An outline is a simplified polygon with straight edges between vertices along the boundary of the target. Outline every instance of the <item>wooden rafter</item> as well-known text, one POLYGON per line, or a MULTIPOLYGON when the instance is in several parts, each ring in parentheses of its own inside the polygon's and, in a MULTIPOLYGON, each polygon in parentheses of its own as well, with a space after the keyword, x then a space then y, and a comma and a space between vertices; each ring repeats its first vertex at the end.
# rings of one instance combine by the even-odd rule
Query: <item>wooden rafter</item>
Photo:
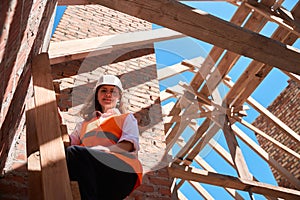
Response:
POLYGON ((225 119, 224 124, 222 124, 223 128, 222 129, 224 133, 227 143, 231 156, 232 157, 236 167, 237 171, 237 172, 242 179, 247 180, 252 180, 253 178, 249 171, 248 167, 245 160, 240 147, 237 140, 231 127, 231 124, 228 118, 228 116, 226 116, 225 119))
POLYGON ((299 37, 300 37, 300 28, 299 19, 296 18, 292 19, 291 16, 294 16, 290 12, 281 7, 277 7, 276 9, 273 9, 260 3, 256 3, 256 4, 250 1, 249 1, 245 3, 247 7, 248 7, 259 13, 261 15, 265 17, 270 21, 272 21, 276 23, 282 27, 290 32, 291 32, 299 37))
MULTIPOLYGON (((252 61, 248 67, 245 71, 239 78, 237 82, 229 92, 226 97, 229 105, 230 104, 233 106, 239 106, 245 102, 247 98, 248 97, 249 97, 256 88, 264 79, 270 71, 271 71, 272 67, 268 65, 260 63, 256 61, 252 61)), ((271 37, 276 40, 282 41, 284 43, 291 45, 296 41, 298 37, 285 29, 281 27, 278 27, 271 37)), ((298 3, 293 9, 291 12, 294 15, 298 16, 300 13, 300 4, 298 1, 298 3)))
MULTIPOLYGON (((268 65, 263 64, 256 61, 252 61, 249 65, 247 69, 245 71, 239 78, 237 82, 238 83, 233 86, 234 87, 227 95, 226 99, 227 97, 228 104, 229 104, 235 107, 235 106, 239 106, 244 103, 248 96, 253 93, 253 92, 257 87, 264 79, 272 69, 272 67, 268 65)), ((279 27, 274 33, 272 37, 275 39, 280 40, 283 36, 283 40, 285 43, 292 44, 296 41, 296 37, 285 30, 279 27)))
POLYGON ((275 145, 289 154, 294 157, 300 160, 300 154, 296 152, 280 142, 276 140, 262 131, 255 127, 255 126, 240 118, 236 118, 236 120, 246 127, 248 128, 257 134, 258 134, 266 139, 275 145))
POLYGON ((300 74, 300 61, 300 53, 286 45, 277 43, 278 42, 261 35, 239 27, 231 23, 225 21, 203 12, 201 13, 193 11, 194 9, 181 3, 176 1, 158 0, 149 1, 143 0, 124 1, 100 0, 88 0, 89 3, 96 3, 128 14, 163 26, 180 32, 184 34, 206 42, 210 43, 238 54, 246 56, 267 64, 277 67, 283 70, 295 73, 300 74), (156 13, 158 9, 161 13, 156 13), (230 34, 223 34, 225 33, 232 33, 230 34))
MULTIPOLYGON (((195 161, 204 169, 208 171, 215 172, 216 174, 216 171, 203 159, 199 156, 198 155, 195 157, 195 161)), ((224 189, 233 197, 238 200, 240 200, 244 198, 238 194, 235 190, 228 188, 225 187, 224 189)), ((183 141, 183 137, 181 141, 182 142, 177 142, 177 143, 180 147, 184 147, 186 145, 183 141)))
POLYGON ((300 189, 300 180, 299 180, 287 170, 283 167, 275 160, 271 157, 269 155, 266 151, 262 149, 259 145, 249 138, 249 136, 248 136, 235 125, 232 126, 232 127, 235 133, 235 134, 249 146, 262 158, 284 176, 298 189, 300 189))
MULTIPOLYGON (((246 102, 249 104, 259 112, 260 114, 269 119, 273 122, 273 124, 285 133, 296 140, 298 142, 300 142, 300 136, 290 128, 283 122, 260 104, 254 99, 251 96, 247 98, 246 102)), ((231 81, 224 81, 225 84, 227 84, 227 86, 231 87, 233 86, 233 82, 231 81)))
MULTIPOLYGON (((215 69, 212 73, 210 77, 206 82, 207 87, 202 89, 203 91, 199 92, 205 95, 209 95, 219 84, 225 76, 230 70, 238 60, 238 59, 242 56, 235 53, 229 51, 228 50, 219 62, 215 69)), ((248 20, 245 23, 244 28, 251 30, 255 32, 259 32, 267 22, 267 20, 262 16, 256 13, 252 13, 248 20)), ((231 21, 234 21, 235 18, 239 17, 240 13, 239 15, 238 11, 231 21)), ((240 9, 243 10, 245 9, 240 9)))

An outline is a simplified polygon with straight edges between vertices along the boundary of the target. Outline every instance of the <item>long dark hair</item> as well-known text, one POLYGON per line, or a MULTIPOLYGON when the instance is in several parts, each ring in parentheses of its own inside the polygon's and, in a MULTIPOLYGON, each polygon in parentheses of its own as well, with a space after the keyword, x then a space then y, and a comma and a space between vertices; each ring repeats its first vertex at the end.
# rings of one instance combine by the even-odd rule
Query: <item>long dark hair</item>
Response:
POLYGON ((101 85, 97 87, 95 92, 94 95, 94 102, 95 106, 94 104, 95 111, 101 111, 99 112, 103 113, 102 108, 102 107, 99 102, 98 99, 98 95, 97 95, 99 90, 101 87, 101 85))

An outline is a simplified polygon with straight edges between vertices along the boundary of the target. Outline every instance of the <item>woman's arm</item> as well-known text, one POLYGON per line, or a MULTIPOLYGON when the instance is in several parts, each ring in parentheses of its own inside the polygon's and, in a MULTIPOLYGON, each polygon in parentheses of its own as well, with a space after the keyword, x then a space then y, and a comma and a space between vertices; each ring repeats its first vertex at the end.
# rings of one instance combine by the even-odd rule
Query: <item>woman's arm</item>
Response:
POLYGON ((130 152, 134 150, 134 147, 132 143, 128 141, 122 141, 114 145, 112 145, 108 147, 109 151, 119 153, 121 153, 125 151, 128 152, 130 152))
POLYGON ((70 144, 73 145, 79 145, 80 143, 80 131, 82 126, 82 122, 78 122, 80 123, 77 123, 75 128, 71 134, 69 136, 70 140, 70 144))
POLYGON ((94 146, 90 148, 95 149, 108 152, 122 153, 126 152, 130 152, 134 150, 134 146, 131 142, 127 141, 122 141, 118 143, 107 147, 100 145, 94 146))
POLYGON ((131 151, 138 151, 139 149, 139 131, 137 121, 133 114, 131 113, 130 113, 125 120, 125 121, 122 128, 122 135, 118 143, 127 142, 131 143, 132 146, 133 144, 131 151))

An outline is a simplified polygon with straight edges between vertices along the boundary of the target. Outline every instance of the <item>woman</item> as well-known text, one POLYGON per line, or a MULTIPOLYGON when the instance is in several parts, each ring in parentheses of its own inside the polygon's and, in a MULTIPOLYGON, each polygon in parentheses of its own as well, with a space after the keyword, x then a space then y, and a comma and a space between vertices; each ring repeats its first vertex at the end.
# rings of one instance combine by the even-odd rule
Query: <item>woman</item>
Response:
POLYGON ((123 199, 131 193, 136 187, 140 185, 142 177, 142 168, 137 156, 137 152, 139 149, 139 134, 137 121, 132 113, 121 114, 119 110, 121 97, 123 89, 120 79, 112 75, 103 75, 96 85, 92 99, 81 111, 81 115, 85 120, 78 124, 73 132, 70 136, 71 146, 66 149, 66 157, 70 179, 79 183, 80 194, 82 199, 95 199, 112 200, 123 199))

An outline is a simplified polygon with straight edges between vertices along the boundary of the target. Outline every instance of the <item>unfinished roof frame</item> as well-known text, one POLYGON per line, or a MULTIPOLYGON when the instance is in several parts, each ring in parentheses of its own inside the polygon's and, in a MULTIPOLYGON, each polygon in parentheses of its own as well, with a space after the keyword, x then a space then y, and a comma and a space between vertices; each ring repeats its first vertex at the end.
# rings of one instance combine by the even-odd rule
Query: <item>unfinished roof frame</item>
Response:
MULTIPOLYGON (((55 43, 50 43, 49 55, 51 64, 83 58, 87 55, 91 56, 108 53, 112 51, 128 47, 145 46, 154 42, 182 37, 187 35, 214 45, 208 56, 201 64, 190 61, 184 61, 176 66, 176 71, 170 69, 174 66, 168 66, 168 75, 162 70, 158 71, 158 79, 162 80, 186 71, 194 72, 194 79, 188 84, 180 84, 175 88, 169 88, 161 93, 161 102, 170 98, 176 98, 177 102, 165 111, 165 128, 167 148, 171 149, 176 142, 182 148, 174 158, 174 162, 170 165, 169 170, 171 175, 182 180, 173 188, 178 189, 186 180, 205 198, 210 199, 210 194, 195 181, 224 187, 230 195, 237 199, 243 199, 234 189, 263 194, 268 200, 280 197, 290 199, 300 196, 300 181, 292 174, 282 166, 233 123, 239 122, 256 133, 261 135, 290 154, 299 161, 300 155, 280 142, 273 139, 269 136, 244 120, 245 112, 243 105, 246 102, 259 112, 270 120, 282 131, 299 143, 300 136, 250 96, 257 87, 275 66, 280 69, 298 83, 300 83, 300 52, 290 47, 299 36, 300 3, 298 3, 290 13, 279 5, 284 1, 262 0, 259 4, 252 1, 227 1, 239 7, 229 23, 206 13, 193 10, 177 1, 163 0, 154 0, 150 1, 140 0, 80 0, 74 1, 60 0, 57 5, 99 4, 174 30, 163 29, 154 31, 121 34, 114 37, 119 38, 123 42, 104 45, 93 49, 94 40, 88 39, 55 43), (240 138, 255 152, 285 177, 297 189, 292 189, 274 186, 259 182, 249 171, 236 137, 240 138), (210 145, 233 167, 237 170, 239 177, 235 177, 219 174, 198 155, 205 145, 210 145), (254 59, 234 84, 227 74, 242 55, 254 59), (227 85, 230 89, 220 105, 210 98, 217 85, 222 82, 227 85), (257 34, 269 20, 278 24, 279 26, 270 38, 257 34), (219 129, 223 130, 230 151, 228 152, 212 139, 219 129), (181 134, 185 127, 190 127, 196 132, 186 144, 181 138, 181 134), (191 105, 191 94, 197 97, 197 104, 182 111, 182 105, 191 105), (66 49, 71 47, 75 51, 58 52, 54 45, 62 45, 66 49), (206 118, 200 126, 195 125, 192 118, 206 118), (206 170, 200 170, 189 166, 193 160, 206 170), (121 39, 125 37, 135 39, 130 41, 121 39), (82 45, 88 41, 89 49, 82 45), (195 107, 199 108, 199 112, 194 111, 195 107), (213 66, 219 59, 218 66, 213 66), (132 37, 135 33, 140 36, 132 37), (155 38, 151 37, 155 31, 155 38)), ((102 38, 93 38, 98 41, 102 38)))

